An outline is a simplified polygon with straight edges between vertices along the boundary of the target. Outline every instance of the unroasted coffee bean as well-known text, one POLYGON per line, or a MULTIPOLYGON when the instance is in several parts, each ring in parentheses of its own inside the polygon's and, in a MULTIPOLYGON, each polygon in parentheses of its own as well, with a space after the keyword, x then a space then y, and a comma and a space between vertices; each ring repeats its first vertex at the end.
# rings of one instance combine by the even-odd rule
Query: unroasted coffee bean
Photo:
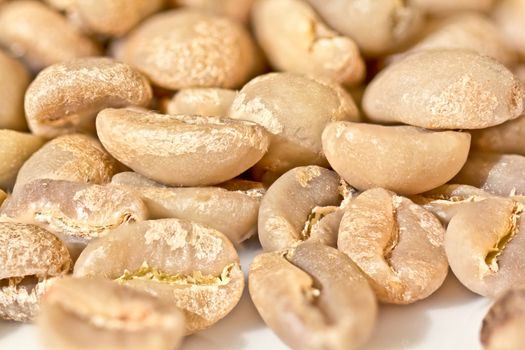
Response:
POLYGON ((461 184, 465 184, 477 187, 494 194, 503 196, 507 196, 515 194, 525 195, 525 179, 523 175, 525 171, 525 156, 482 152, 471 152, 467 161, 462 169, 459 173, 451 182, 461 184))
POLYGON ((525 155, 525 116, 523 115, 518 118, 493 127, 479 130, 475 130, 471 132, 472 136, 472 147, 478 150, 490 152, 525 155))
POLYGON ((219 1, 215 0, 168 0, 173 4, 190 7, 215 14, 227 16, 240 21, 247 21, 248 19, 252 4, 254 0, 223 0, 219 1))
POLYGON ((342 199, 340 188, 341 182, 340 177, 334 172, 318 166, 307 166, 293 169, 283 175, 271 185, 261 202, 258 220, 258 233, 261 244, 265 251, 272 251, 285 249, 293 247, 305 240, 316 240, 329 245, 335 246, 337 242, 337 231, 330 232, 326 235, 316 235, 319 231, 312 232, 312 228, 316 226, 319 221, 328 214, 336 211, 342 199))
POLYGON ((230 190, 219 187, 187 187, 183 188, 173 187, 167 187, 146 178, 136 173, 124 172, 115 175, 112 180, 113 184, 120 186, 140 197, 144 202, 148 209, 150 219, 174 218, 190 220, 211 227, 223 233, 234 243, 239 243, 250 237, 256 231, 259 206, 264 190, 259 183, 251 182, 252 188, 239 190, 234 188, 230 190))
POLYGON ((61 15, 38 1, 22 0, 6 3, 0 10, 0 44, 8 49, 13 55, 21 57, 33 70, 37 71, 47 66, 79 57, 94 56, 100 52, 98 47, 88 38, 80 33, 61 15))
POLYGON ((145 74, 155 85, 172 90, 195 87, 218 87, 229 88, 238 87, 248 80, 258 64, 257 50, 249 34, 240 24, 226 18, 193 10, 172 10, 153 16, 141 24, 126 37, 118 57, 136 67, 145 74))
POLYGON ((61 276, 67 273, 72 265, 72 261, 66 248, 58 238, 43 229, 33 225, 0 222, 0 264, 2 268, 0 272, 0 318, 24 322, 34 319, 39 310, 39 299, 53 281, 55 277, 61 276))
POLYGON ((445 239, 445 247, 450 267, 458 279, 468 288, 476 293, 486 296, 495 297, 512 287, 525 284, 525 260, 524 256, 525 236, 521 231, 525 228, 524 218, 522 214, 525 207, 522 203, 510 198, 490 198, 483 201, 466 206, 453 217, 448 226, 445 239))
POLYGON ((426 50, 415 53, 396 63, 389 66, 379 73, 367 87, 363 101, 363 107, 369 118, 378 122, 399 122, 432 129, 480 129, 499 124, 518 117, 524 109, 524 90, 518 79, 502 64, 490 58, 470 51, 460 50, 426 50))
POLYGON ((256 36, 271 64, 278 70, 322 76, 342 84, 354 84, 359 82, 364 76, 366 68, 356 45, 352 39, 338 34, 325 25, 310 6, 301 0, 257 0, 252 13, 254 27, 256 36))
POLYGON ((0 188, 6 189, 10 190, 13 186, 18 172, 26 160, 44 144, 44 140, 42 138, 26 133, 19 132, 11 130, 6 130, 0 129, 0 188))
POLYGON ((362 190, 378 187, 382 187, 399 193, 414 194, 427 191, 444 184, 456 175, 464 164, 468 155, 470 144, 470 134, 450 131, 440 132, 435 132, 408 126, 384 126, 346 122, 336 122, 328 125, 324 131, 322 136, 324 152, 330 164, 350 185, 362 190))
POLYGON ((148 294, 137 291, 100 278, 74 278, 68 277, 58 281, 45 293, 41 303, 41 310, 38 320, 39 331, 48 350, 113 350, 117 349, 136 350, 152 349, 159 350, 175 350, 181 342, 185 328, 183 315, 180 310, 172 305, 167 304, 148 294))
POLYGON ((227 117, 232 103, 236 96, 236 92, 234 90, 214 88, 191 88, 179 90, 169 102, 166 109, 167 114, 194 115, 206 116, 227 117))
POLYGON ((413 6, 419 8, 427 13, 435 15, 441 15, 449 13, 453 13, 457 11, 466 11, 470 10, 477 11, 488 11, 492 6, 495 2, 495 0, 409 0, 408 3, 413 6))
POLYGON ((104 186, 59 180, 40 179, 27 184, 19 190, 4 203, 0 211, 0 219, 38 225, 55 234, 67 244, 72 256, 76 258, 89 241, 106 235, 112 230, 123 225, 147 219, 147 210, 140 198, 125 190, 111 185, 104 186))
POLYGON ((332 121, 343 120, 350 120, 355 121, 359 119, 357 108, 349 94, 338 85, 325 80, 289 73, 272 73, 257 77, 244 86, 237 96, 232 105, 230 117, 236 119, 247 120, 258 123, 266 128, 272 135, 269 151, 256 166, 255 171, 256 175, 261 178, 267 173, 269 178, 277 176, 297 166, 310 165, 329 166, 323 154, 321 143, 321 134, 327 124, 332 121))
POLYGON ((82 58, 50 66, 41 72, 30 85, 25 98, 25 108, 30 129, 36 134, 48 137, 54 137, 61 134, 84 131, 89 132, 95 132, 95 118, 98 112, 105 108, 112 107, 125 107, 131 105, 145 107, 150 103, 152 96, 151 88, 146 78, 127 64, 117 62, 108 58, 82 58))
POLYGON ((0 49, 0 76, 2 77, 0 81, 0 129, 4 128, 18 130, 26 130, 26 125, 23 106, 24 93, 30 81, 29 73, 23 65, 15 59, 9 56, 0 49))
POLYGON ((509 45, 517 50, 520 54, 522 58, 525 57, 525 43, 523 40, 522 34, 525 29, 525 2, 520 0, 502 0, 498 1, 494 11, 493 16, 500 27, 506 38, 509 45))
POLYGON ((239 265, 239 258, 232 243, 221 233, 213 229, 188 221, 173 219, 165 219, 138 223, 117 229, 107 236, 90 243, 76 262, 74 276, 99 276, 118 281, 123 284, 156 295, 163 301, 174 304, 185 312, 186 319, 186 333, 192 333, 210 326, 228 314, 239 301, 244 287, 244 277, 239 265))
POLYGON ((525 348, 525 334, 522 332, 525 327, 525 289, 522 287, 518 287, 503 294, 492 306, 484 318, 480 334, 480 339, 482 344, 486 350, 503 350, 520 349, 525 348))
POLYGON ((76 134, 60 136, 49 142, 31 156, 24 164, 19 171, 13 191, 14 194, 26 184, 38 179, 50 179, 74 181, 99 184, 108 183, 117 169, 117 163, 103 148, 97 140, 88 136, 76 134))
POLYGON ((364 192, 351 202, 341 221, 338 240, 338 248, 349 256, 365 274, 380 301, 398 304, 407 304, 426 298, 439 288, 447 275, 448 267, 443 244, 445 231, 437 218, 429 212, 405 198, 383 189, 378 188, 364 192))
POLYGON ((305 243, 287 251, 264 253, 256 257, 250 267, 249 276, 249 289, 252 300, 259 313, 268 326, 288 345, 294 349, 355 349, 364 344, 371 334, 375 323, 377 308, 375 297, 365 278, 349 258, 336 249, 317 243, 305 243))
POLYGON ((0 205, 2 205, 3 201, 6 199, 7 195, 4 191, 0 189, 0 205))
POLYGON ((421 13, 416 9, 406 5, 404 1, 392 0, 363 0, 359 1, 349 0, 307 0, 328 24, 337 31, 354 39, 366 55, 379 55, 395 49, 409 40, 420 27, 421 19, 421 13))

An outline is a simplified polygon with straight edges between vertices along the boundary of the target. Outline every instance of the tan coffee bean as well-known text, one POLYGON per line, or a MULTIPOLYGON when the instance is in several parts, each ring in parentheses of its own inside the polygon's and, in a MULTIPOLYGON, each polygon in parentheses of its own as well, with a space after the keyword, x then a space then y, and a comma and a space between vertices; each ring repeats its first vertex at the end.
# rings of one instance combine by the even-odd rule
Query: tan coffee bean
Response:
POLYGON ((329 122, 339 120, 359 120, 358 111, 350 95, 338 85, 327 81, 290 73, 271 73, 257 77, 244 86, 237 96, 232 105, 230 117, 237 119, 246 120, 258 123, 265 127, 272 135, 269 151, 255 167, 259 177, 264 177, 265 173, 279 175, 297 166, 310 165, 329 166, 323 154, 321 143, 321 133, 329 122))
POLYGON ((0 189, 0 205, 2 205, 2 204, 7 197, 7 195, 4 191, 0 189))
POLYGON ((396 63, 389 66, 379 73, 367 87, 363 101, 363 107, 369 118, 377 122, 399 122, 432 129, 479 129, 503 123, 508 120, 517 118, 523 111, 524 90, 520 82, 510 71, 497 61, 470 51, 458 50, 427 50, 415 53, 396 63))
POLYGON ((5 202, 0 211, 0 219, 37 225, 55 234, 65 242, 73 258, 77 257, 89 241, 106 235, 113 229, 133 222, 147 220, 147 209, 140 198, 127 191, 116 186, 104 186, 59 180, 40 179, 27 184, 5 202))
POLYGON ((443 244, 445 232, 442 225, 434 215, 407 199, 384 189, 378 188, 364 192, 351 202, 341 221, 337 247, 349 256, 366 275, 379 300, 387 303, 404 304, 412 303, 427 297, 437 290, 442 284, 448 272, 448 266, 443 244))
POLYGON ((240 243, 254 234, 257 227, 257 219, 260 203, 264 190, 259 187, 243 191, 226 189, 218 187, 188 187, 184 188, 172 187, 166 187, 133 172, 125 172, 114 175, 112 183, 132 192, 143 200, 148 209, 150 219, 175 218, 188 220, 211 227, 223 233, 234 243, 240 243))
POLYGON ((413 202, 421 206, 435 215, 444 225, 448 225, 453 216, 457 214, 464 206, 474 202, 478 202, 490 197, 494 197, 494 195, 472 186, 466 185, 450 184, 441 186, 435 189, 422 194, 410 197, 413 202))
POLYGON ((44 140, 41 138, 28 133, 24 133, 11 130, 0 129, 0 188, 11 190, 15 182, 19 170, 27 159, 44 144, 44 140))
POLYGON ((29 158, 20 169, 13 191, 14 194, 26 184, 38 179, 50 179, 74 181, 99 184, 108 183, 117 169, 117 163, 103 148, 97 140, 91 137, 84 135, 75 134, 61 136, 51 140, 29 158))
POLYGON ((467 161, 462 169, 452 181, 454 183, 471 185, 497 195, 506 196, 516 194, 525 195, 525 179, 523 175, 525 171, 525 157, 518 155, 478 152, 471 152, 467 161))
POLYGON ((486 11, 490 10, 492 6, 495 2, 495 0, 408 0, 409 5, 410 5, 420 9, 425 12, 434 15, 440 15, 449 14, 460 11, 486 11))
POLYGON ((363 0, 359 1, 347 0, 307 0, 327 23, 331 27, 337 31, 354 39, 362 51, 367 55, 377 56, 393 50, 410 40, 420 27, 422 17, 420 11, 397 0, 363 0))
POLYGON ((87 31, 108 36, 119 36, 123 35, 138 24, 142 20, 160 9, 163 5, 163 0, 94 0, 71 0, 71 4, 67 8, 72 16, 74 16, 87 31))
POLYGON ((95 56, 100 53, 99 48, 87 37, 79 33, 63 16, 41 3, 36 1, 23 0, 9 2, 0 9, 0 45, 4 46, 13 54, 22 58, 32 70, 37 71, 47 66, 79 57, 95 56))
POLYGON ((518 118, 490 128, 471 131, 472 139, 472 147, 480 151, 502 153, 525 155, 525 115, 523 115, 518 118))
POLYGON ((116 62, 110 58, 82 58, 50 66, 41 72, 30 85, 27 91, 25 99, 25 108, 30 129, 36 134, 51 138, 62 134, 82 131, 89 132, 95 132, 95 118, 98 112, 109 107, 125 107, 131 105, 145 107, 150 104, 152 97, 152 90, 146 78, 127 64, 116 62))
POLYGON ((467 205, 453 217, 448 226, 445 238, 445 249, 452 270, 461 283, 474 292, 485 296, 496 297, 511 287, 525 284, 525 260, 523 252, 525 245, 525 235, 521 232, 525 224, 522 214, 525 207, 522 203, 509 198, 489 198, 483 201, 467 205))
POLYGON ((9 319, 22 322, 30 321, 38 314, 40 297, 54 281, 54 277, 61 276, 67 273, 72 265, 72 261, 66 248, 60 240, 50 233, 34 225, 0 222, 0 264, 2 268, 0 272, 0 318, 9 319))
POLYGON ((343 84, 355 84, 362 80, 365 74, 366 67, 356 45, 352 39, 338 34, 327 27, 309 5, 299 0, 257 0, 252 13, 254 30, 259 43, 265 52, 272 66, 279 70, 321 76, 343 84))
POLYGON ((118 57, 136 67, 145 74, 155 85, 172 90, 196 87, 214 87, 231 88, 238 87, 245 83, 250 77, 258 63, 257 52, 255 45, 248 32, 240 24, 226 18, 192 10, 173 10, 152 16, 131 32, 124 42, 118 57))
POLYGON ((259 239, 264 250, 269 251, 281 250, 293 247, 305 240, 317 240, 325 244, 335 246, 337 241, 337 230, 330 235, 312 236, 312 228, 326 215, 337 210, 342 198, 340 189, 341 179, 335 172, 316 166, 307 166, 292 169, 283 175, 271 185, 261 202, 258 219, 258 231, 259 239))
POLYGON ((363 345, 370 336, 374 327, 377 311, 376 299, 370 287, 358 269, 347 256, 335 249, 318 243, 305 243, 287 251, 264 253, 256 257, 250 267, 249 276, 249 289, 252 300, 259 313, 267 325, 289 346, 294 349, 355 349, 363 345))
POLYGON ((161 183, 171 185, 194 186, 217 184, 233 178, 248 169, 262 157, 268 148, 269 138, 264 128, 256 124, 242 121, 212 117, 164 115, 127 109, 107 109, 99 113, 96 123, 98 135, 105 148, 117 159, 137 172, 161 183))
POLYGON ((137 291, 100 278, 75 278, 67 277, 56 282, 46 293, 42 299, 41 310, 38 320, 39 331, 48 350, 115 350, 119 349, 134 350, 154 349, 159 350, 172 350, 177 349, 182 339, 185 330, 183 313, 172 305, 167 304, 148 294, 137 291))
POLYGON ((525 348, 525 334, 522 332, 525 327, 525 290, 522 286, 518 288, 512 289, 502 295, 492 306, 484 318, 480 334, 480 339, 485 350, 520 349, 525 348))
POLYGON ((192 333, 210 326, 228 314, 239 301, 244 287, 244 277, 239 265, 239 258, 232 243, 221 233, 213 229, 188 221, 173 219, 165 219, 138 223, 117 229, 107 236, 90 243, 80 256, 75 266, 74 276, 99 276, 118 281, 123 284, 156 295, 163 301, 174 304, 185 312, 186 319, 186 334, 192 333))
POLYGON ((236 92, 233 90, 214 88, 191 88, 189 89, 183 89, 174 95, 172 99, 168 102, 166 110, 167 114, 193 115, 223 117, 227 117, 232 103, 236 96, 236 92))
POLYGON ((213 0, 170 0, 172 4, 181 5, 216 14, 227 16, 240 21, 245 22, 248 20, 252 4, 254 0, 223 0, 219 1, 213 0))
POLYGON ((0 129, 4 128, 18 130, 25 130, 27 126, 24 113, 23 104, 24 95, 30 79, 27 69, 19 62, 15 59, 9 56, 0 49, 0 76, 2 77, 0 81, 0 129))
POLYGON ((522 34, 525 30, 525 2, 518 0, 500 0, 495 7, 493 14, 493 16, 504 34, 508 44, 519 52, 522 58, 525 57, 525 43, 523 40, 522 34))
POLYGON ((328 125, 322 135, 323 149, 330 164, 350 185, 362 190, 381 187, 400 193, 413 194, 424 192, 444 184, 460 171, 467 158, 470 145, 470 134, 450 131, 434 132, 409 126, 385 126, 346 122, 336 122, 328 125))
POLYGON ((76 0, 44 0, 45 3, 54 8, 61 11, 64 11, 71 7, 73 3, 76 0))

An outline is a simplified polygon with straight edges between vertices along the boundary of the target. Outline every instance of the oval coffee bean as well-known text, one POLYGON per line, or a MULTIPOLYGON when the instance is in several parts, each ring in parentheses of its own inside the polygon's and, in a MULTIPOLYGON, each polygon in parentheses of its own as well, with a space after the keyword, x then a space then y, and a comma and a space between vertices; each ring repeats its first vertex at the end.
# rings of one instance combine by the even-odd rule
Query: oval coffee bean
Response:
MULTIPOLYGON (((525 43, 523 42, 523 38, 521 34, 525 29, 525 3, 520 0, 500 0, 495 7, 493 13, 493 17, 498 25, 501 29, 507 41, 508 45, 518 51, 521 57, 525 57, 525 43)), ((483 0, 488 1, 490 0, 483 0)))
POLYGON ((80 256, 75 265, 74 276, 98 276, 118 281, 123 284, 158 296, 161 300, 175 305, 184 311, 186 319, 186 334, 207 328, 228 314, 239 301, 244 287, 244 278, 239 263, 239 258, 233 245, 222 233, 207 227, 188 221, 173 219, 146 221, 114 230, 111 234, 90 243, 80 256))
POLYGON ((524 89, 518 79, 502 64, 490 58, 470 51, 460 50, 427 50, 415 53, 381 71, 367 87, 363 101, 363 108, 370 119, 379 122, 399 122, 431 129, 480 129, 499 124, 518 117, 524 110, 524 89))
POLYGON ((257 218, 261 199, 265 190, 259 187, 246 190, 230 190, 219 187, 188 187, 184 188, 164 186, 133 172, 123 172, 113 176, 112 183, 129 191, 140 197, 144 202, 148 209, 150 219, 175 218, 188 220, 211 227, 223 233, 234 243, 239 243, 247 239, 255 233, 257 226, 257 218))
POLYGON ((525 218, 522 214, 525 207, 522 203, 509 198, 490 198, 483 201, 466 206, 453 217, 448 226, 445 238, 445 247, 449 263, 452 270, 461 283, 474 292, 485 296, 496 297, 510 288, 525 284, 525 235, 522 231, 525 226, 525 218))
POLYGON ((66 248, 60 240, 50 233, 36 226, 14 223, 0 222, 0 264, 2 268, 0 272, 0 318, 24 322, 33 320, 39 311, 39 301, 42 295, 53 282, 55 277, 65 275, 73 264, 66 248))
POLYGON ((185 328, 183 313, 172 305, 167 304, 148 294, 137 291, 100 278, 75 278, 67 277, 55 282, 42 298, 40 314, 38 318, 39 331, 48 350, 113 350, 117 349, 136 350, 152 349, 159 350, 172 350, 177 349, 183 337, 185 328))
POLYGON ((520 155, 476 152, 471 152, 467 161, 462 169, 452 181, 454 183, 471 185, 497 195, 506 196, 517 194, 520 195, 525 195, 525 179, 523 175, 525 171, 525 157, 520 155))
POLYGON ((333 236, 312 236, 312 227, 327 214, 337 210, 342 199, 340 191, 341 179, 335 172, 316 166, 294 168, 283 175, 273 183, 267 191, 261 202, 258 219, 258 233, 261 244, 265 251, 272 251, 285 249, 293 247, 305 240, 318 240, 325 244, 335 246, 337 239, 337 231, 333 232, 333 236))
POLYGON ((370 336, 374 327, 377 311, 377 305, 375 297, 365 278, 349 258, 336 249, 317 243, 304 243, 295 248, 285 251, 265 253, 255 257, 249 272, 249 290, 253 303, 266 324, 289 346, 294 349, 355 349, 360 347, 370 336))
POLYGON ((269 138, 263 127, 249 122, 212 117, 164 115, 127 109, 107 109, 98 114, 97 122, 97 133, 104 147, 117 159, 135 171, 156 181, 170 185, 195 186, 217 184, 233 178, 248 169, 262 157, 268 148, 269 138))
POLYGON ((328 125, 324 131, 322 136, 324 152, 330 164, 336 172, 344 178, 350 185, 362 190, 381 187, 400 193, 413 194, 424 192, 444 184, 457 174, 467 159, 470 145, 470 134, 452 131, 434 132, 407 126, 382 126, 378 125, 344 122, 336 122, 328 125))
POLYGON ((236 119, 246 120, 258 123, 266 128, 272 135, 271 143, 268 152, 256 166, 256 172, 263 177, 267 173, 269 178, 277 176, 297 166, 312 165, 329 166, 322 152, 321 139, 322 131, 329 122, 339 120, 359 120, 358 110, 350 95, 338 85, 325 80, 289 73, 271 73, 257 77, 244 86, 238 94, 232 105, 230 117, 236 119))
POLYGON ((326 26, 311 7, 303 1, 297 0, 257 0, 252 13, 253 24, 256 37, 273 67, 279 70, 304 74, 321 76, 343 84, 357 84, 364 78, 366 68, 357 46, 352 39, 338 34, 326 26))
POLYGON ((167 114, 192 115, 224 117, 228 117, 230 108, 237 94, 234 90, 215 88, 190 88, 186 89, 183 89, 176 93, 170 101, 168 102, 166 110, 167 114))
POLYGON ((24 133, 11 130, 0 129, 0 188, 11 190, 15 182, 18 172, 26 160, 44 144, 44 140, 41 138, 28 133, 24 133))
POLYGON ((23 103, 25 91, 30 81, 29 73, 24 65, 0 50, 0 75, 2 78, 0 81, 0 129, 25 130, 27 126, 24 113, 23 103))
POLYGON ((437 217, 405 198, 378 187, 364 192, 351 202, 341 221, 337 247, 349 256, 365 274, 380 301, 389 303, 402 304, 412 303, 427 297, 437 290, 442 284, 448 272, 448 266, 443 244, 445 232, 437 217))
POLYGON ((132 31, 125 39, 118 55, 120 59, 134 66, 145 74, 156 85, 166 89, 176 90, 184 88, 201 87, 213 87, 232 88, 241 86, 248 80, 256 68, 259 59, 257 50, 254 43, 246 29, 240 24, 227 18, 193 10, 173 10, 152 16, 132 31))
POLYGON ((37 1, 22 0, 6 3, 0 10, 0 44, 5 47, 15 56, 21 57, 33 71, 38 71, 50 65, 70 60, 78 57, 95 56, 100 54, 100 49, 88 37, 81 34, 61 15, 42 3, 37 1))
POLYGON ((98 112, 109 107, 126 107, 130 105, 144 107, 148 106, 152 98, 151 88, 146 78, 128 65, 108 58, 98 57, 94 58, 84 58, 53 65, 40 72, 28 88, 25 98, 25 108, 29 126, 33 133, 51 138, 66 133, 95 131, 95 118, 98 112))
POLYGON ((493 127, 471 131, 472 139, 472 148, 486 152, 490 152, 512 154, 517 154, 525 156, 525 115, 523 115, 518 118, 493 127))
POLYGON ((14 194, 26 184, 38 179, 47 179, 64 180, 99 184, 108 183, 117 169, 117 163, 104 149, 100 143, 95 139, 86 135, 74 134, 57 137, 50 141, 32 155, 19 170, 15 185, 13 191, 14 194))
POLYGON ((0 211, 0 219, 37 225, 55 234, 65 242, 71 254, 75 259, 89 241, 106 235, 112 230, 122 225, 145 220, 147 216, 147 210, 140 198, 116 186, 108 185, 104 186, 59 180, 40 179, 27 184, 8 199, 3 205, 0 211))

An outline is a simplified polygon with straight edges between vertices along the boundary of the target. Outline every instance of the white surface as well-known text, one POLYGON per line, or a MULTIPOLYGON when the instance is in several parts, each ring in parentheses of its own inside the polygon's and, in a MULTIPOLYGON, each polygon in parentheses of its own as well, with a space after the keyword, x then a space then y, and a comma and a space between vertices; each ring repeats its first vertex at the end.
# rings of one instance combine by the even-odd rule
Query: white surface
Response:
MULTIPOLYGON (((483 318, 490 304, 489 300, 475 295, 464 288, 450 272, 445 284, 435 294, 423 301, 406 306, 381 305, 376 329, 370 341, 362 350, 399 350, 403 349, 426 350, 442 350, 446 349, 477 350, 481 349, 479 342, 479 329, 483 318)), ((251 302, 246 288, 239 305, 224 319, 209 329, 187 338, 182 348, 184 350, 236 350, 240 349, 269 350, 288 349, 263 323, 251 302)), ((34 326, 0 321, 0 350, 40 350, 37 333, 34 326)), ((258 245, 253 239, 240 250, 242 267, 246 272, 252 258, 259 250, 258 245)))

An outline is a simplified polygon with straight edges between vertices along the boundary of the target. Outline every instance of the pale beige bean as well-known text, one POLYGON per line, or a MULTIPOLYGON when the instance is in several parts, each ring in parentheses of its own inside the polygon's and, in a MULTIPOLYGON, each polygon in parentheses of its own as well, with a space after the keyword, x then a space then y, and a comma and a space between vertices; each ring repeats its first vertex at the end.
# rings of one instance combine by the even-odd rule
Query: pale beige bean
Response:
POLYGON ((277 179, 270 187, 261 202, 258 219, 258 231, 259 239, 264 250, 269 251, 281 250, 293 247, 305 240, 316 240, 329 245, 335 246, 337 242, 337 231, 325 236, 312 235, 312 228, 326 215, 337 210, 342 198, 340 189, 341 181, 340 177, 334 172, 318 166, 306 166, 292 169, 277 179))
POLYGON ((523 59, 525 56, 525 43, 523 39, 523 34, 525 31, 525 2, 521 0, 500 0, 495 7, 493 14, 493 16, 504 34, 508 44, 519 52, 523 59))
POLYGON ((149 294, 140 292, 101 278, 75 278, 67 277, 56 282, 46 293, 42 299, 41 310, 38 320, 39 331, 47 350, 115 350, 119 349, 134 350, 154 349, 159 350, 176 350, 182 340, 185 328, 183 315, 178 308, 162 302, 149 294))
POLYGON ((125 34, 145 18, 159 10, 163 5, 163 0, 71 0, 69 5, 65 6, 69 13, 79 22, 81 27, 90 32, 112 37, 117 37, 125 34))
POLYGON ((413 194, 424 192, 444 184, 456 175, 464 164, 468 155, 470 144, 470 134, 451 131, 438 132, 421 129, 409 126, 385 126, 346 122, 336 122, 328 125, 324 131, 322 136, 324 152, 330 164, 338 174, 342 176, 350 185, 362 190, 381 187, 400 193, 413 194))
POLYGON ((154 180, 170 185, 195 186, 217 184, 233 178, 246 170, 259 161, 268 148, 269 137, 264 128, 254 123, 223 118, 209 117, 164 115, 127 109, 107 109, 98 114, 97 122, 97 133, 104 147, 117 159, 135 171, 154 180))
POLYGON ((408 4, 420 9, 425 12, 432 15, 445 15, 460 11, 482 11, 486 12, 490 10, 493 5, 496 1, 494 0, 408 0, 408 4))
POLYGON ((74 134, 72 135, 64 135, 50 141, 31 156, 20 169, 13 191, 14 194, 26 184, 37 179, 50 179, 74 181, 99 184, 108 183, 117 169, 117 163, 103 148, 101 144, 95 139, 85 135, 74 134))
POLYGON ((442 284, 448 272, 448 265, 443 243, 445 231, 438 219, 431 213, 405 198, 383 189, 378 188, 364 192, 351 202, 341 221, 338 239, 338 248, 349 256, 365 274, 380 301, 398 304, 409 304, 425 298, 435 292, 442 284))
POLYGON ((283 173, 297 166, 310 165, 329 166, 322 151, 321 138, 322 131, 329 122, 339 120, 359 120, 357 108, 350 95, 337 84, 324 80, 291 73, 271 73, 257 77, 244 86, 238 94, 232 105, 230 117, 255 122, 263 126, 272 134, 269 151, 256 166, 255 171, 259 178, 278 176, 283 173))
POLYGON ((100 53, 99 48, 87 37, 81 34, 62 16, 40 2, 27 0, 9 2, 0 9, 0 44, 8 49, 13 55, 21 57, 29 66, 32 70, 37 71, 47 66, 79 57, 95 56, 100 53))
POLYGON ((497 299, 483 319, 482 327, 480 333, 480 340, 485 350, 504 350, 521 349, 525 348, 525 335, 523 331, 525 327, 525 289, 521 286, 510 290, 497 299))
POLYGON ((472 148, 482 151, 489 152, 513 154, 525 155, 525 115, 523 115, 518 118, 490 128, 471 131, 472 139, 472 148))
POLYGON ((240 21, 244 22, 248 21, 251 8, 254 0, 223 0, 219 1, 215 0, 169 0, 172 4, 185 6, 212 13, 227 16, 240 21))
POLYGON ((30 81, 29 73, 23 65, 15 59, 9 56, 0 49, 0 76, 2 77, 0 81, 0 129, 4 128, 18 130, 25 130, 27 126, 24 113, 23 102, 25 91, 30 81))
POLYGON ((197 115, 204 116, 227 117, 231 106, 237 94, 234 90, 214 88, 189 88, 187 89, 183 89, 176 93, 168 103, 166 109, 166 114, 197 115))
POLYGON ((497 125, 520 116, 524 108, 524 89, 519 81, 505 66, 491 58, 469 51, 461 50, 426 50, 413 54, 381 71, 367 87, 363 101, 363 108, 371 120, 378 122, 399 122, 432 129, 479 129, 497 125))
POLYGON ((452 218, 448 226, 445 238, 445 248, 449 263, 452 270, 461 283, 474 292, 484 296, 496 297, 510 288, 525 284, 525 235, 523 231, 525 226, 523 213, 524 205, 518 201, 508 198, 490 198, 483 201, 466 206, 452 218))
POLYGON ((252 11, 252 16, 255 33, 257 39, 273 67, 279 70, 319 76, 327 78, 343 84, 356 84, 364 78, 366 68, 357 46, 352 39, 338 34, 326 26, 310 6, 301 0, 257 0, 252 11))
POLYGON ((378 56, 396 49, 411 39, 420 27, 422 17, 420 11, 410 6, 406 5, 404 1, 394 0, 363 0, 359 1, 349 0, 307 0, 327 23, 331 27, 337 31, 354 39, 362 51, 367 55, 378 56))
POLYGON ((65 11, 66 10, 72 6, 74 0, 44 0, 45 3, 54 8, 61 11, 65 11))
POLYGON ((481 152, 472 152, 464 166, 455 178, 451 181, 452 183, 465 184, 477 187, 494 194, 503 196, 507 196, 515 194, 521 195, 525 195, 525 178, 523 175, 525 171, 525 157, 518 155, 481 152))
POLYGON ((54 277, 61 276, 67 273, 72 265, 72 261, 66 248, 58 238, 43 229, 33 225, 0 222, 0 264, 2 268, 0 272, 0 318, 9 319, 22 322, 27 322, 33 320, 38 315, 40 298, 54 281, 54 277))
POLYGON ((148 209, 150 219, 175 218, 188 220, 208 226, 222 232, 235 244, 239 243, 249 238, 256 232, 259 207, 264 191, 257 183, 253 183, 256 187, 242 191, 238 190, 229 190, 219 187, 189 187, 183 188, 167 187, 152 181, 136 173, 130 172, 125 172, 114 175, 112 183, 132 192, 143 200, 148 209))
POLYGON ((155 15, 141 24, 126 37, 122 47, 117 56, 142 71, 155 85, 172 90, 196 87, 212 87, 233 88, 241 86, 248 80, 258 64, 257 51, 254 43, 246 29, 240 24, 227 18, 192 10, 174 10, 155 15))
POLYGON ((101 110, 110 107, 122 107, 133 106, 146 107, 150 104, 152 97, 152 91, 148 81, 143 75, 128 65, 108 58, 81 58, 53 65, 41 71, 29 87, 25 96, 25 109, 29 126, 33 133, 50 138, 67 133, 95 131, 95 117, 101 110))
POLYGON ((139 223, 114 230, 112 234, 90 243, 81 255, 75 265, 74 276, 99 276, 118 281, 123 284, 155 295, 164 301, 175 305, 184 311, 186 319, 186 333, 191 333, 207 328, 227 315, 239 301, 244 287, 244 277, 239 264, 239 258, 233 245, 222 233, 198 224, 176 219, 166 219, 139 223))
POLYGON ((376 320, 377 304, 375 297, 365 278, 349 258, 336 249, 317 243, 305 243, 287 251, 264 253, 256 257, 250 267, 249 276, 249 289, 252 300, 259 313, 267 325, 289 346, 294 349, 356 349, 363 345, 371 335, 376 320))
POLYGON ((0 210, 0 220, 18 222, 37 225, 53 233, 65 242, 73 258, 77 257, 89 241, 106 235, 119 226, 147 219, 147 209, 140 198, 127 191, 116 186, 89 184, 59 180, 40 179, 27 184, 5 201, 0 210))
POLYGON ((0 129, 0 188, 8 190, 12 189, 16 179, 18 172, 26 160, 44 144, 44 140, 41 138, 28 133, 24 133, 11 130, 0 129))

